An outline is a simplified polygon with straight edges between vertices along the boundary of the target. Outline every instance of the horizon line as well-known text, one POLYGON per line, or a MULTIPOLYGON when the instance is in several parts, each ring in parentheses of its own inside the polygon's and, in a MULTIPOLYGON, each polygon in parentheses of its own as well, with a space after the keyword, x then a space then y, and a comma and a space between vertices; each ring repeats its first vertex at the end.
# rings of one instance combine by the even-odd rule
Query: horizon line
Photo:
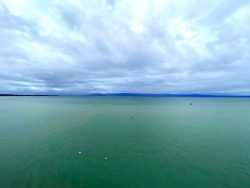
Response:
POLYGON ((228 94, 227 93, 223 94, 209 94, 191 93, 185 93, 187 94, 179 93, 138 93, 96 93, 78 94, 12 94, 6 93, 8 94, 0 94, 0 96, 121 96, 142 97, 242 97, 249 98, 250 96, 250 95, 246 95, 228 94))

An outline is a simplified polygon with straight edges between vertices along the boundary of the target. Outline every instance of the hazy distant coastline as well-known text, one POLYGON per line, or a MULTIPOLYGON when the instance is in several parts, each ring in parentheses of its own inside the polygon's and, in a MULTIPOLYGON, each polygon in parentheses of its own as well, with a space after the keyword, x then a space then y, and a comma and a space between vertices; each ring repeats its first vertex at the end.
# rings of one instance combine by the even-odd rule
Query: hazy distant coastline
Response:
POLYGON ((123 96, 140 97, 231 97, 250 98, 250 96, 248 95, 241 95, 223 94, 156 94, 138 93, 93 93, 91 94, 75 94, 77 95, 71 94, 60 94, 56 95, 44 94, 0 94, 0 96, 123 96))

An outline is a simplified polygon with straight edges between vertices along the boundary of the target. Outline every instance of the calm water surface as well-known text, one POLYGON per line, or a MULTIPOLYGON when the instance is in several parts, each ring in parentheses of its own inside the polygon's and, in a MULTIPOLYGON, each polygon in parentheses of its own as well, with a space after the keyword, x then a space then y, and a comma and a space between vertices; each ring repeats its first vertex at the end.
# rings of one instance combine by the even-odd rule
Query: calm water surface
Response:
POLYGON ((209 187, 214 188, 250 188, 250 98, 194 98, 114 97, 0 97, 0 188, 59 187, 106 187, 143 188, 152 187, 205 188, 209 187), (191 101, 193 105, 189 105, 191 101))

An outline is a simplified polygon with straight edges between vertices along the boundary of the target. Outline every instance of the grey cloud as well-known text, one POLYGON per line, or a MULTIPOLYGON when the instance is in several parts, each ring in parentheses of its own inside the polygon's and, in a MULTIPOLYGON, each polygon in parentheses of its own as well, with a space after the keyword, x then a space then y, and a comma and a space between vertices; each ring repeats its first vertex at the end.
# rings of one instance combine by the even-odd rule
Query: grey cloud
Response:
POLYGON ((1 30, 7 30, 11 32, 18 31, 29 34, 30 35, 37 35, 38 31, 37 32, 37 27, 35 22, 28 20, 26 20, 19 16, 12 15, 10 11, 5 6, 1 6, 0 4, 0 26, 1 30))
POLYGON ((106 0, 107 4, 108 4, 112 7, 114 8, 116 4, 116 1, 118 0, 106 0))
POLYGON ((146 92, 175 93, 179 92, 216 93, 231 92, 248 93, 250 79, 247 73, 250 58, 249 53, 250 28, 248 24, 249 18, 250 3, 244 0, 240 1, 228 1, 222 0, 214 2, 193 0, 189 1, 172 1, 168 4, 158 6, 154 1, 144 2, 149 7, 144 14, 138 2, 120 1, 79 1, 42 2, 35 1, 35 5, 28 6, 29 10, 34 10, 35 14, 31 16, 25 10, 18 14, 6 2, 0 10, 0 74, 1 92, 14 93, 51 93, 78 94, 92 92, 146 92))
POLYGON ((85 19, 85 17, 84 12, 80 10, 77 6, 71 5, 67 3, 68 4, 60 4, 57 8, 58 11, 61 16, 62 20, 67 24, 69 28, 74 29, 80 29, 83 23, 83 19, 85 19))

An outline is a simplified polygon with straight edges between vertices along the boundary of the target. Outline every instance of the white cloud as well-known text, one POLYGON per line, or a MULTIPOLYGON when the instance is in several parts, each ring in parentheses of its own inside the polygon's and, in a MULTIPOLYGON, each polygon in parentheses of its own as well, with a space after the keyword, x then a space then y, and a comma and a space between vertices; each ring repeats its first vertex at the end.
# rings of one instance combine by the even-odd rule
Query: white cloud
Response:
POLYGON ((78 94, 92 92, 109 92, 184 93, 235 93, 250 94, 249 89, 250 78, 248 74, 250 67, 249 63, 250 57, 249 53, 250 27, 250 2, 246 0, 236 1, 232 0, 206 1, 193 0, 189 1, 177 0, 166 1, 162 0, 133 1, 123 0, 68 1, 55 0, 51 1, 33 0, 0 0, 0 93, 64 93, 78 94))

